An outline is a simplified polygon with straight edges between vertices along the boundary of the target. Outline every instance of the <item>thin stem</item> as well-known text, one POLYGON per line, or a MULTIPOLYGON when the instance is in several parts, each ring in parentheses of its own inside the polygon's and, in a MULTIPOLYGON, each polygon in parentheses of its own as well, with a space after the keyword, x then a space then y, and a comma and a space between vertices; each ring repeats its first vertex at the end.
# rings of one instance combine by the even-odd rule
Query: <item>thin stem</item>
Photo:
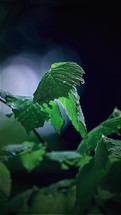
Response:
POLYGON ((46 151, 50 152, 51 151, 52 151, 51 147, 46 144, 46 142, 43 142, 45 141, 41 138, 40 134, 35 130, 37 129, 33 129, 33 131, 36 136, 43 145, 45 145, 46 149, 46 151))
POLYGON ((33 131, 36 136, 39 140, 40 142, 44 144, 44 141, 36 130, 37 129, 33 129, 33 131))

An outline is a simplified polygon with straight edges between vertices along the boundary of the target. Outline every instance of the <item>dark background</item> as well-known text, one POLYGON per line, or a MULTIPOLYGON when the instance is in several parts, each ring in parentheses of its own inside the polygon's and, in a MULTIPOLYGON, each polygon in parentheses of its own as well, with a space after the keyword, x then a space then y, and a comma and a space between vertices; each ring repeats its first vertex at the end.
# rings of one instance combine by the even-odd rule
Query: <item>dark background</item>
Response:
MULTIPOLYGON (((120 15, 121 9, 119 1, 75 1, 59 1, 36 0, 14 1, 8 0, 10 1, 0 1, 0 60, 2 64, 9 56, 16 55, 24 51, 40 54, 45 52, 48 48, 56 44, 68 46, 74 48, 80 57, 82 64, 81 64, 86 73, 85 78, 86 83, 81 98, 81 102, 88 130, 89 130, 108 117, 115 107, 121 108, 121 82, 120 59, 121 50, 120 37, 120 15)), ((62 135, 65 140, 70 143, 70 148, 74 148, 76 143, 80 142, 80 136, 71 125, 62 135)))

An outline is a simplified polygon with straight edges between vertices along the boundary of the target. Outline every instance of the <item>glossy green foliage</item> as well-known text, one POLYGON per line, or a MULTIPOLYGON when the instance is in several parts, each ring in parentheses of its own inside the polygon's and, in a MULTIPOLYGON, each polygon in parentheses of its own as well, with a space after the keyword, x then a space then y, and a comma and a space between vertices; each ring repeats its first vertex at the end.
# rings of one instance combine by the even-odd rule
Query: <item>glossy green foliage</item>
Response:
POLYGON ((106 146, 105 141, 104 143, 104 138, 101 138, 99 142, 98 141, 97 146, 95 152, 95 162, 96 166, 100 169, 102 168, 106 169, 106 165, 108 160, 108 154, 109 154, 107 149, 106 146))
POLYGON ((121 159, 121 140, 116 140, 111 138, 103 137, 108 153, 109 152, 113 154, 118 158, 121 159))
MULTIPOLYGON (((49 121, 58 133, 62 130, 64 124, 64 120, 59 109, 60 105, 64 108, 70 120, 75 128, 80 134, 84 138, 76 151, 56 151, 48 150, 47 145, 43 140, 42 143, 38 143, 26 141, 24 143, 5 145, 0 148, 0 213, 9 215, 14 214, 18 215, 23 214, 76 214, 80 215, 105 214, 120 214, 121 190, 120 181, 121 183, 121 141, 119 136, 121 135, 121 111, 115 108, 113 112, 108 119, 103 122, 87 134, 86 126, 80 103, 80 98, 76 88, 80 83, 84 83, 83 77, 84 71, 80 66, 72 62, 63 62, 53 64, 48 72, 44 76, 40 82, 34 94, 34 97, 20 96, 14 96, 9 93, 0 90, 0 100, 12 109, 12 114, 7 115, 9 118, 13 114, 18 121, 22 124, 28 133, 36 128, 43 127, 45 121, 49 121), (14 171, 14 169, 9 166, 8 159, 13 166, 15 162, 17 171, 20 164, 20 169, 30 176, 34 174, 35 178, 34 184, 36 184, 36 178, 43 176, 42 170, 44 170, 44 179, 48 181, 48 174, 52 176, 57 173, 67 174, 71 172, 71 170, 78 171, 76 179, 61 181, 55 184, 51 184, 50 186, 38 188, 35 186, 31 189, 27 190, 9 199, 5 197, 9 197, 11 188, 11 177, 8 169, 9 167, 14 171), (111 138, 112 133, 116 139, 111 138), (5 164, 1 162, 5 160, 5 164)), ((28 189, 28 183, 26 188, 28 189)))
MULTIPOLYGON (((37 103, 33 103, 32 97, 20 96, 16 96, 9 94, 4 91, 5 92, 1 92, 0 96, 1 96, 9 107, 12 108, 14 115, 23 126, 26 130, 28 134, 29 133, 34 129, 39 127, 43 127, 45 121, 50 121, 52 125, 55 129, 56 131, 60 132, 64 124, 64 119, 62 118, 60 110, 58 105, 56 102, 52 101, 51 100, 49 104, 44 103, 43 106, 41 106, 37 103)), ((8 114, 6 114, 8 118, 12 116, 12 113, 8 114)))
POLYGON ((6 155, 6 158, 15 158, 16 155, 17 157, 17 158, 20 162, 22 166, 23 167, 29 172, 33 170, 39 166, 43 161, 46 162, 50 163, 55 162, 62 170, 66 170, 71 168, 72 166, 74 167, 78 167, 81 165, 83 165, 83 163, 88 162, 88 158, 87 157, 87 161, 81 161, 82 156, 78 153, 75 151, 52 151, 48 152, 46 149, 46 147, 41 144, 37 144, 33 142, 27 141, 24 142, 20 144, 6 145, 6 146, 2 148, 4 152, 4 156, 2 157, 3 159, 6 155))
MULTIPOLYGON (((108 152, 104 143, 103 139, 101 139, 98 143, 96 148, 95 155, 95 156, 82 166, 81 167, 78 174, 77 175, 76 181, 77 189, 77 201, 76 203, 77 207, 81 213, 85 213, 86 210, 91 207, 92 202, 94 201, 95 195, 98 191, 98 188, 103 178, 104 178, 108 171, 107 165, 108 159, 108 152)), ((86 155, 85 155, 84 158, 88 156, 86 155)))
MULTIPOLYGON (((13 113, 18 120, 24 127, 29 134, 31 130, 36 128, 43 127, 45 121, 50 121, 53 126, 57 132, 60 132, 64 125, 64 120, 62 116, 57 102, 51 100, 60 99, 61 103, 66 110, 67 114, 69 117, 73 125, 83 138, 85 137, 87 133, 84 118, 80 104, 79 97, 77 91, 75 87, 81 83, 85 83, 82 77, 84 73, 83 69, 77 64, 72 62, 62 62, 60 63, 56 63, 51 65, 51 69, 44 75, 37 88, 34 94, 34 98, 25 96, 14 96, 9 93, 0 90, 0 96, 3 100, 3 102, 7 105, 12 108, 13 113)), ((10 118, 11 113, 6 115, 10 118)))
POLYGON ((21 153, 20 157, 19 155, 20 160, 25 168, 30 172, 31 171, 38 166, 43 159, 45 154, 45 149, 42 144, 38 144, 38 145, 33 142, 24 142, 23 145, 27 145, 27 144, 31 145, 31 149, 29 150, 28 151, 28 152, 21 153))
MULTIPOLYGON (((84 161, 79 160, 81 159, 81 155, 75 151, 53 151, 49 152, 45 149, 47 148, 41 144, 37 144, 33 142, 27 141, 23 142, 25 143, 14 145, 9 145, 4 147, 4 152, 9 152, 11 159, 16 155, 22 166, 29 172, 33 170, 39 166, 44 159, 44 162, 48 162, 49 164, 53 162, 56 162, 62 170, 66 170, 71 168, 72 166, 79 167, 84 161)), ((6 154, 6 158, 8 155, 8 159, 9 158, 8 154, 6 154)))
POLYGON ((24 127, 26 129, 27 133, 31 133, 29 132, 35 128, 42 127, 43 127, 45 120, 46 122, 49 118, 49 114, 47 112, 43 111, 43 109, 38 103, 34 104, 32 99, 31 97, 23 96, 14 96, 5 92, 2 92, 0 96, 3 98, 8 106, 11 107, 15 117, 24 127))
POLYGON ((82 141, 78 148, 78 151, 82 154, 86 152, 87 151, 94 150, 96 148, 97 144, 101 138, 103 136, 101 135, 108 136, 112 134, 115 134, 120 135, 121 133, 120 134, 121 128, 121 111, 117 109, 114 109, 114 110, 110 117, 106 120, 100 124, 95 128, 88 133, 88 138, 83 140, 82 141))
POLYGON ((62 116, 61 117, 61 113, 58 105, 55 101, 50 101, 49 104, 44 103, 43 105, 44 109, 50 116, 49 122, 50 121, 52 126, 54 127, 57 132, 60 132, 64 125, 64 120, 62 116))
POLYGON ((81 85, 80 84, 81 81, 83 83, 84 81, 82 77, 84 73, 83 69, 77 64, 73 62, 60 62, 62 63, 58 63, 52 64, 50 69, 44 76, 40 82, 34 94, 34 102, 36 102, 40 104, 47 103, 51 100, 57 99, 61 97, 68 97, 68 93, 77 85, 81 85))
POLYGON ((75 128, 80 134, 84 139, 87 135, 86 125, 85 122, 81 107, 79 99, 79 96, 76 89, 75 89, 69 93, 69 97, 67 98, 60 98, 59 100, 64 108, 65 108, 67 114, 70 120, 75 128))
MULTIPOLYGON (((104 154, 98 154, 99 150, 100 147, 102 148, 102 146, 99 146, 98 147, 95 157, 90 160, 87 164, 80 168, 78 175, 77 173, 76 182, 76 195, 76 211, 80 214, 88 214, 93 207, 94 205, 98 208, 97 209, 101 208, 105 210, 105 206, 106 202, 107 202, 114 201, 114 211, 116 211, 116 205, 120 205, 119 201, 120 197, 121 190, 120 189, 120 183, 121 177, 120 173, 121 163, 120 161, 110 163, 110 160, 107 155, 104 158, 104 154), (113 200, 112 197, 117 197, 117 199, 113 200)), ((102 152, 106 150, 105 146, 102 151, 102 152)), ((107 209, 107 213, 106 214, 110 211, 108 207, 107 209)))
MULTIPOLYGON (((121 141, 106 137, 102 133, 98 133, 101 126, 99 126, 93 130, 92 133, 90 131, 89 135, 92 135, 94 130, 94 138, 96 138, 96 130, 97 132, 97 142, 89 142, 93 144, 94 154, 91 154, 91 149, 92 151, 91 144, 87 151, 85 146, 83 145, 80 151, 80 153, 82 149, 82 160, 86 160, 87 156, 91 157, 87 163, 82 166, 80 164, 80 169, 76 179, 76 183, 77 187, 76 192, 77 192, 76 203, 76 209, 78 213, 83 214, 90 214, 92 210, 99 211, 101 208, 101 211, 105 211, 106 214, 119 214, 121 189, 120 190, 121 172, 121 141), (111 204, 112 201, 113 207, 110 208, 105 205, 111 204)), ((116 114, 112 114, 108 120, 100 125, 105 125, 103 128, 103 132, 110 134, 119 134, 120 124, 120 116, 116 114), (117 122, 114 125, 113 122, 117 122), (108 125, 106 131, 106 125, 108 125)), ((117 112, 120 113, 120 111, 117 112)))
POLYGON ((80 162, 79 164, 81 157, 81 155, 75 151, 54 151, 56 152, 52 152, 46 153, 46 157, 53 161, 54 161, 58 162, 63 170, 71 169, 69 168, 72 167, 76 167, 80 166, 80 162))

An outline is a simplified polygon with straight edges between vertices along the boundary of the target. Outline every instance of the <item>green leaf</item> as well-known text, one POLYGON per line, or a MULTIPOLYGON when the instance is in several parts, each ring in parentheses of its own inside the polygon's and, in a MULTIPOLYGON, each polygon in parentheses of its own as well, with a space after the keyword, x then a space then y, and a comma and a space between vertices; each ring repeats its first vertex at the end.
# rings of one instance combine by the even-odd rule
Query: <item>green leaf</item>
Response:
POLYGON ((74 167, 80 166, 78 164, 81 158, 80 154, 75 151, 57 151, 55 152, 50 152, 46 153, 46 157, 54 161, 56 161, 60 163, 61 167, 64 170, 68 170, 72 165, 73 167, 76 166, 74 167))
POLYGON ((95 153, 95 165, 99 168, 104 168, 105 170, 106 166, 106 165, 108 161, 108 154, 109 154, 105 144, 104 141, 104 140, 102 137, 101 140, 98 142, 95 153))
POLYGON ((23 144, 23 145, 27 145, 28 143, 31 144, 31 150, 30 150, 25 154, 21 154, 21 156, 19 158, 25 168, 29 171, 31 171, 38 166, 43 159, 43 158, 45 154, 45 149, 42 144, 37 145, 37 144, 33 142, 28 142, 26 140, 23 144))
POLYGON ((117 140, 110 138, 104 136, 103 139, 103 140, 105 144, 106 149, 107 147, 108 152, 110 152, 114 154, 115 155, 117 155, 115 156, 121 159, 121 140, 117 140))
POLYGON ((91 160, 90 162, 80 169, 79 173, 77 175, 76 180, 77 190, 76 207, 79 208, 79 211, 84 214, 85 214, 85 211, 88 210, 88 209, 92 202, 93 198, 94 198, 97 191, 99 185, 101 181, 105 175, 105 173, 104 169, 101 169, 95 166, 94 161, 95 160, 91 160))
POLYGON ((79 98, 80 100, 80 98, 77 92, 76 87, 74 90, 69 93, 69 98, 60 98, 59 100, 64 108, 65 108, 67 114, 72 123, 75 128, 80 134, 84 139, 87 135, 87 131, 84 118, 83 113, 81 108, 79 98))
POLYGON ((41 127, 45 124, 43 123, 49 119, 49 114, 43 110, 43 107, 36 103, 35 105, 33 102, 32 97, 22 96, 14 96, 10 94, 5 92, 1 92, 0 95, 6 102, 7 105, 11 107, 13 112, 15 116, 15 118, 17 118, 19 122, 23 125, 27 132, 28 133, 35 128, 41 127))
POLYGON ((81 168, 85 166, 85 165, 89 163, 92 158, 93 157, 86 155, 82 155, 84 156, 81 156, 80 160, 79 158, 78 166, 81 168))
POLYGON ((55 161, 59 162, 60 165, 62 170, 66 170, 70 169, 71 166, 75 167, 79 167, 79 162, 81 158, 80 154, 75 151, 57 151, 55 152, 50 152, 46 154, 46 158, 47 157, 52 160, 55 161))
POLYGON ((66 160, 71 160, 72 159, 73 160, 81 157, 80 154, 75 151, 61 151, 63 152, 59 151, 60 152, 57 151, 55 152, 50 152, 45 155, 50 158, 52 160, 59 161, 57 162, 62 162, 66 160))
MULTIPOLYGON (((94 150, 96 148, 97 144, 101 138, 103 136, 101 135, 108 136, 112 134, 114 134, 121 135, 120 131, 121 127, 121 114, 116 115, 112 113, 111 118, 109 118, 100 124, 95 128, 88 133, 88 138, 81 141, 81 143, 78 148, 78 153, 79 151, 82 155, 83 154, 90 150, 94 150)), ((117 112, 119 113, 119 111, 117 112)))
POLYGON ((31 148, 31 144, 30 146, 29 141, 26 145, 20 144, 10 144, 3 147, 2 146, 2 151, 9 152, 10 154, 15 155, 21 152, 26 151, 31 148))
POLYGON ((52 125, 55 129, 56 130, 58 131, 56 132, 60 132, 64 124, 64 120, 62 116, 61 117, 61 113, 57 103, 53 101, 50 101, 49 104, 44 103, 43 105, 44 109, 50 116, 50 121, 52 125))
POLYGON ((8 197, 10 195, 11 187, 11 178, 10 173, 6 166, 5 167, 4 163, 0 162, 0 191, 6 195, 8 197))
POLYGON ((57 99, 61 97, 68 97, 68 95, 69 91, 73 89, 76 85, 80 85, 80 82, 84 83, 84 81, 82 77, 84 73, 83 69, 77 64, 73 62, 60 62, 62 63, 58 63, 52 64, 50 69, 44 76, 40 82, 35 92, 34 93, 34 102, 41 103, 39 104, 47 103, 51 100, 57 99))

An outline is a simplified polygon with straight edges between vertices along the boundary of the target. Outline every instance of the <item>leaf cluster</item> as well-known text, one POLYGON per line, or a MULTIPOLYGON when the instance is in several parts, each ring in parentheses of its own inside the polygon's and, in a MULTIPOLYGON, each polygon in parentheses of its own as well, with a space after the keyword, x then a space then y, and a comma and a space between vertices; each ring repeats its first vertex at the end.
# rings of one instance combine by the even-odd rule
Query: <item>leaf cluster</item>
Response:
POLYGON ((120 184, 121 178, 121 142, 120 138, 121 134, 120 132, 121 126, 121 111, 115 108, 110 117, 88 133, 88 137, 86 140, 82 140, 81 144, 79 146, 77 151, 85 158, 88 156, 91 156, 91 158, 87 164, 80 168, 79 172, 76 178, 76 184, 77 188, 76 190, 77 194, 76 201, 76 206, 77 212, 83 214, 94 213, 95 210, 95 213, 115 214, 119 214, 120 209, 121 193, 121 182, 120 184), (114 139, 109 136, 116 134, 118 139, 114 139), (109 208, 108 205, 112 205, 109 208))
POLYGON ((72 62, 61 62, 53 64, 48 72, 44 75, 32 97, 24 96, 16 96, 1 90, 0 93, 0 100, 11 108, 11 113, 6 115, 10 118, 12 114, 18 120, 25 129, 28 134, 38 128, 43 126, 46 121, 50 122, 57 132, 61 132, 64 125, 64 119, 62 116, 60 109, 60 104, 65 110, 72 124, 82 137, 83 138, 76 151, 49 151, 45 143, 41 140, 39 144, 31 141, 25 141, 20 144, 11 144, 0 147, 0 214, 49 214, 91 214, 120 214, 121 190, 120 182, 121 180, 121 124, 121 111, 115 108, 112 114, 107 119, 92 130, 87 133, 86 125, 80 102, 80 98, 76 86, 80 85, 80 83, 84 83, 83 77, 84 71, 80 66, 72 62), (19 163, 25 171, 31 173, 39 167, 41 172, 41 166, 45 167, 46 162, 49 170, 52 165, 58 167, 62 173, 74 167, 77 171, 76 179, 60 181, 47 187, 38 188, 37 186, 24 191, 11 198, 10 193, 12 189, 11 183, 12 179, 7 163, 10 159, 19 163))

